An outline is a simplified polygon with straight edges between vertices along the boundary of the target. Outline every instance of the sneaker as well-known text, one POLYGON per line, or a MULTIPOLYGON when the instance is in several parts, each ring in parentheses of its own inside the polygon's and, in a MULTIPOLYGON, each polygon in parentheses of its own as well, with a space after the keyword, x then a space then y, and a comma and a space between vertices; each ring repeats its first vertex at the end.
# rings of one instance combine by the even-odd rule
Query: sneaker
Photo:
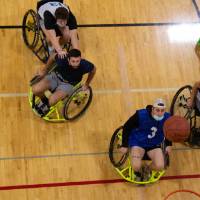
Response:
POLYGON ((148 165, 146 165, 142 167, 142 175, 144 183, 145 181, 149 181, 150 177, 151 179, 152 172, 148 165))
POLYGON ((45 104, 41 102, 39 104, 35 105, 35 109, 40 116, 43 117, 49 112, 50 108, 45 104))
POLYGON ((143 181, 142 180, 142 176, 141 173, 134 173, 135 177, 134 176, 134 181, 139 182, 143 181))

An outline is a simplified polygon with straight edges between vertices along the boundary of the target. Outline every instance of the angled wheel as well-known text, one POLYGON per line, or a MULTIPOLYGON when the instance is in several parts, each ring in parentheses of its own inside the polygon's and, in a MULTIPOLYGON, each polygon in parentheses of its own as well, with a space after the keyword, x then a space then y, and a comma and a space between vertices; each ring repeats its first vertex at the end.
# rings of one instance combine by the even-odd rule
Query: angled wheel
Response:
POLYGON ((111 138, 109 149, 109 157, 111 162, 115 167, 119 168, 125 163, 127 159, 129 154, 128 153, 124 154, 122 154, 119 150, 120 146, 121 148, 122 140, 122 129, 123 127, 122 126, 117 129, 116 129, 111 138))
POLYGON ((28 48, 33 49, 37 44, 39 38, 38 35, 37 17, 37 15, 35 11, 31 9, 27 11, 24 16, 22 26, 22 32, 24 41, 28 48))
POLYGON ((49 57, 49 54, 48 43, 47 43, 45 35, 41 28, 39 28, 38 31, 38 38, 37 45, 36 43, 34 50, 33 48, 33 52, 39 59, 41 61, 44 63, 46 63, 49 57))
POLYGON ((173 98, 170 108, 170 111, 171 115, 176 115, 181 116, 189 120, 191 128, 196 126, 196 117, 195 110, 190 108, 188 108, 187 104, 187 100, 190 98, 192 89, 192 86, 188 85, 182 87, 178 90, 173 98))
POLYGON ((92 100, 92 97, 93 95, 91 87, 89 86, 87 90, 82 90, 82 86, 81 86, 77 88, 67 100, 65 104, 64 105, 63 111, 63 115, 66 120, 73 120, 77 118, 84 113, 89 106, 92 100))
POLYGON ((171 115, 176 115, 184 117, 187 117, 189 110, 189 108, 187 106, 187 101, 189 97, 190 99, 192 88, 190 85, 186 85, 186 86, 181 87, 176 93, 174 97, 173 98, 170 108, 170 111, 171 115))

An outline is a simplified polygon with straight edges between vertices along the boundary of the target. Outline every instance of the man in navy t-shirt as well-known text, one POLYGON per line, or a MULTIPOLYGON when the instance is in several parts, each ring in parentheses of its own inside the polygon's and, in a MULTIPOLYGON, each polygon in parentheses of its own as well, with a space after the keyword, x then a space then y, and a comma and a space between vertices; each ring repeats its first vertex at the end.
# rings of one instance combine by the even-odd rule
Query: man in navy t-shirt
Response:
POLYGON ((81 52, 77 49, 73 49, 68 52, 68 57, 63 59, 59 58, 57 54, 51 55, 46 65, 40 69, 39 68, 38 75, 45 78, 32 86, 33 95, 34 94, 42 99, 40 105, 36 105, 36 109, 41 116, 44 116, 48 111, 50 107, 56 104, 59 100, 63 99, 68 95, 72 93, 75 85, 81 81, 84 74, 88 73, 88 77, 83 85, 83 90, 86 90, 88 87, 95 74, 96 70, 95 66, 90 62, 84 59, 81 59, 81 52), (47 74, 50 68, 55 61, 56 63, 56 68, 51 73, 47 74), (47 90, 53 91, 53 94, 48 98, 43 94, 47 90))

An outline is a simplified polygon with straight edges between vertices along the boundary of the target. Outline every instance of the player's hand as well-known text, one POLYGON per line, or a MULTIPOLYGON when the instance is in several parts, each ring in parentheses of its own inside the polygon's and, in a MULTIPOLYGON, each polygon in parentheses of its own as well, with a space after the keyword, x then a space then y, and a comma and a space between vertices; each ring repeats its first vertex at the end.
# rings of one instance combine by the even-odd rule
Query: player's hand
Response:
POLYGON ((187 101, 187 105, 190 109, 191 108, 193 107, 193 103, 191 98, 188 98, 187 101))
POLYGON ((87 90, 89 86, 87 84, 83 84, 85 85, 82 85, 82 90, 85 91, 87 90))
POLYGON ((62 59, 66 57, 67 56, 67 52, 65 50, 61 50, 56 53, 58 53, 58 57, 62 59))
POLYGON ((172 146, 167 146, 165 151, 167 151, 165 152, 169 155, 170 154, 172 150, 172 146))
POLYGON ((128 152, 128 148, 126 147, 120 147, 120 149, 119 149, 122 154, 126 154, 128 152))
POLYGON ((36 76, 43 77, 45 76, 47 72, 46 71, 46 70, 40 68, 40 69, 37 70, 36 75, 36 76))

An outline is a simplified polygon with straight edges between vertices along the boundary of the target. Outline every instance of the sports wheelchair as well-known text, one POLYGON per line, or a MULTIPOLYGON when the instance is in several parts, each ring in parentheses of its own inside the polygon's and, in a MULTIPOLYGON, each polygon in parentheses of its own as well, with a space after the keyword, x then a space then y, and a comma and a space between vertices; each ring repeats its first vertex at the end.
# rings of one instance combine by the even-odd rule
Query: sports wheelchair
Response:
MULTIPOLYGON (((48 44, 46 40, 46 37, 40 26, 40 16, 34 10, 30 9, 25 14, 23 18, 22 27, 22 31, 23 39, 27 47, 32 50, 32 52, 36 55, 38 59, 44 63, 46 63, 48 59, 50 51, 49 53, 49 51, 48 44)), ((71 46, 71 42, 67 43, 69 44, 65 44, 63 48, 68 52, 70 50, 71 46)), ((38 4, 40 3, 39 1, 38 4)))
MULTIPOLYGON (((50 107, 50 109, 48 113, 44 116, 42 118, 47 121, 54 122, 62 122, 68 120, 74 120, 80 116, 84 113, 91 103, 93 94, 92 92, 92 88, 89 86, 87 90, 82 90, 82 86, 79 82, 74 88, 74 90, 71 95, 60 101, 56 103, 56 105, 50 107)), ((36 96, 32 93, 32 85, 36 83, 42 79, 38 76, 35 76, 30 82, 29 97, 29 102, 35 114, 38 115, 37 111, 35 109, 35 105, 40 103, 40 98, 36 96)), ((46 91, 45 94, 47 97, 51 95, 54 91, 46 91)))
MULTIPOLYGON (((122 133, 123 127, 121 126, 115 130, 111 138, 109 149, 109 157, 111 162, 115 168, 122 178, 130 182, 138 184, 142 184, 142 185, 156 182, 157 181, 164 175, 165 171, 166 170, 160 171, 152 171, 151 175, 149 179, 144 181, 136 181, 135 178, 134 170, 132 169, 130 160, 129 155, 129 153, 123 154, 118 150, 120 149, 122 142, 122 133)), ((170 155, 166 154, 165 149, 166 148, 163 141, 162 145, 163 155, 164 155, 165 169, 169 166, 169 156, 170 155)), ((143 158, 143 169, 146 165, 147 167, 147 162, 151 162, 146 153, 143 158)))
POLYGON ((176 115, 181 116, 185 118, 189 121, 190 125, 190 135, 187 141, 185 141, 186 146, 187 145, 189 144, 190 147, 199 146, 200 146, 200 128, 197 124, 197 117, 199 117, 200 115, 200 113, 196 107, 190 108, 187 105, 187 101, 190 97, 191 96, 192 86, 188 85, 184 85, 186 86, 181 87, 176 93, 171 103, 170 110, 171 115, 176 115))

